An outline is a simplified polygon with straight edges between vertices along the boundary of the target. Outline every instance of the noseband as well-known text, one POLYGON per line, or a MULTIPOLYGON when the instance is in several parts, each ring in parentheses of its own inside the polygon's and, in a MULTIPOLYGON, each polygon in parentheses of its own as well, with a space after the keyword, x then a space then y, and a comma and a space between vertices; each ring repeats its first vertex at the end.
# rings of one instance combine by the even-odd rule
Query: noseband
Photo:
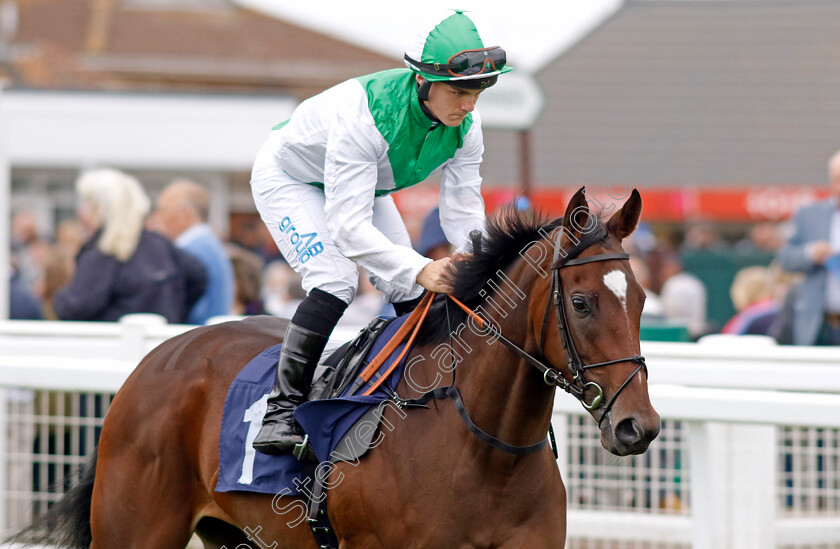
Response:
POLYGON ((635 376, 643 369, 648 374, 644 357, 639 355, 591 364, 585 364, 578 353, 570 331, 566 313, 560 269, 596 262, 612 260, 629 260, 629 253, 606 253, 580 258, 579 254, 592 245, 606 238, 606 230, 600 222, 594 230, 583 234, 581 240, 566 253, 561 246, 561 237, 556 240, 553 257, 551 286, 547 302, 540 337, 540 349, 545 350, 546 327, 553 304, 558 327, 567 356, 569 372, 572 376, 572 382, 567 381, 559 370, 547 366, 543 371, 543 379, 547 384, 556 386, 578 398, 587 410, 594 410, 603 404, 603 389, 595 382, 587 381, 585 371, 626 362, 633 362, 638 366, 619 388, 606 405, 599 422, 599 427, 620 394, 635 376), (596 395, 588 405, 585 399, 585 392, 590 389, 596 391, 596 395))

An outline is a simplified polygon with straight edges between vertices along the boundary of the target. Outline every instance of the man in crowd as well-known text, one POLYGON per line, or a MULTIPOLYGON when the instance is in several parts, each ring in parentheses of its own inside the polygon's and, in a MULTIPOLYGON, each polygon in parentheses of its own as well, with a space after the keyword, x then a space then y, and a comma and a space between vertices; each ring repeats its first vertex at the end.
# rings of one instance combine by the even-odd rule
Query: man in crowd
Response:
POLYGON ((157 199, 154 227, 178 247, 198 258, 204 264, 208 274, 207 288, 190 313, 188 322, 192 324, 205 324, 210 317, 231 314, 234 300, 235 282, 231 260, 222 242, 207 223, 209 210, 209 196, 206 190, 196 182, 184 179, 176 179, 165 188, 157 199))
POLYGON ((803 207, 796 214, 794 220, 794 233, 778 255, 779 264, 787 271, 805 273, 805 279, 794 291, 792 334, 793 344, 802 345, 840 345, 840 150, 828 160, 828 174, 831 197, 803 207))

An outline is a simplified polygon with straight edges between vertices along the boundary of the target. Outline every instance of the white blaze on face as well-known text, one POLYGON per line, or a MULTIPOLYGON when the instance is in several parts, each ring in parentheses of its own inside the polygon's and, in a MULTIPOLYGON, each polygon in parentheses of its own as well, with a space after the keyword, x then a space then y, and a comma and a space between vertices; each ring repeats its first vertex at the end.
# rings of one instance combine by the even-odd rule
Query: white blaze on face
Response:
POLYGON ((615 270, 604 275, 604 285, 615 294, 621 303, 626 313, 627 291, 627 282, 625 274, 621 271, 615 270))

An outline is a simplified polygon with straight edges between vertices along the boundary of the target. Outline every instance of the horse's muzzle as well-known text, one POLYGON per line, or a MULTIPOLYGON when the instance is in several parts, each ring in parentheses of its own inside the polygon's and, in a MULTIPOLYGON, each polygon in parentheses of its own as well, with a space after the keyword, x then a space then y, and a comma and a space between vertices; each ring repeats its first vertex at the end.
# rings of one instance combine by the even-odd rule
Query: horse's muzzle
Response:
POLYGON ((619 420, 617 424, 613 427, 611 416, 602 430, 602 444, 607 450, 616 455, 621 456, 641 454, 647 450, 651 442, 658 436, 661 425, 659 415, 654 412, 653 416, 644 418, 635 416, 627 417, 619 420))

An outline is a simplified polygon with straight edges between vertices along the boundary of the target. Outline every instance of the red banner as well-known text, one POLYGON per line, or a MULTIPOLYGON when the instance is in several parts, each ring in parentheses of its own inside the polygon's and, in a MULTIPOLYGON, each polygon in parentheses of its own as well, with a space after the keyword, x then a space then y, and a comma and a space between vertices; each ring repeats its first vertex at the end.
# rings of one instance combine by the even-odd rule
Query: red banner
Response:
MULTIPOLYGON (((802 185, 800 186, 679 188, 639 188, 643 202, 643 219, 649 222, 715 221, 732 222, 781 221, 787 219, 801 206, 827 197, 829 192, 826 186, 802 185)), ((422 215, 437 204, 437 187, 418 186, 393 195, 399 208, 405 216, 422 215)), ((530 205, 548 215, 557 216, 563 213, 570 198, 579 187, 555 189, 537 189, 532 192, 530 205)), ((606 188, 591 187, 589 194, 590 207, 602 209, 608 213, 621 206, 629 194, 630 188, 606 188)), ((487 212, 493 212, 522 196, 512 188, 489 188, 482 191, 487 212)))

